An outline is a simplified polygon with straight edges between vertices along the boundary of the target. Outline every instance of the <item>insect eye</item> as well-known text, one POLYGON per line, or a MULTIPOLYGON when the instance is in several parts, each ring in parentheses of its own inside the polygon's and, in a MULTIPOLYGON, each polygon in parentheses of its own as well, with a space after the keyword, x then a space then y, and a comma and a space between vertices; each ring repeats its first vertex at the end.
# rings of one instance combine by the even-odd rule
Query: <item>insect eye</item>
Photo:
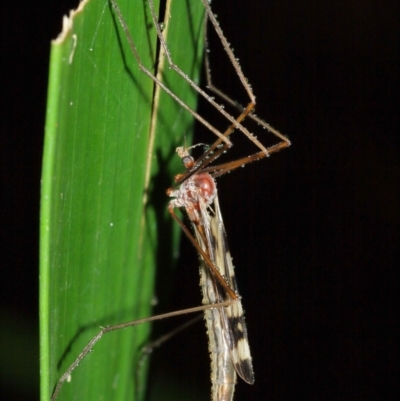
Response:
POLYGON ((186 156, 182 158, 182 162, 185 167, 188 168, 192 166, 194 162, 194 161, 193 157, 189 156, 186 156))

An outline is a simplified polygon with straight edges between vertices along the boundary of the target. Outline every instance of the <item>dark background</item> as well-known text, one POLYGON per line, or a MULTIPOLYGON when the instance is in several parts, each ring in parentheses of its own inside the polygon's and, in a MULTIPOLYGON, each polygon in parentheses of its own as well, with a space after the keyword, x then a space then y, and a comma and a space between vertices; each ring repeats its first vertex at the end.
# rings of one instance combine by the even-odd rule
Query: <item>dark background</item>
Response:
MULTIPOLYGON (((395 318, 395 256, 398 243, 399 207, 398 135, 399 51, 399 10, 397 1, 339 1, 331 3, 312 1, 214 1, 213 7, 257 95, 258 114, 291 138, 293 147, 218 180, 220 199, 247 318, 256 377, 254 386, 239 383, 235 400, 394 400, 395 363, 398 359, 395 318)), ((3 68, 1 159, 2 184, 1 259, 1 390, 8 400, 36 399, 38 395, 38 225, 40 176, 50 40, 60 32, 62 15, 77 5, 76 1, 8 2, 2 9, 2 50, 3 68)), ((202 322, 161 350, 157 358, 185 372, 195 370, 205 381, 193 378, 193 387, 203 387, 209 376, 204 328, 202 322), (201 332, 201 339, 192 339, 191 333, 201 332), (178 348, 183 355, 174 356, 178 348)), ((183 246, 175 294, 186 294, 197 280, 197 258, 191 246, 183 246)), ((236 98, 236 89, 217 54, 212 52, 214 76, 220 86, 236 98)), ((196 290, 190 290, 194 297, 179 295, 173 308, 192 306, 200 301, 196 290)))

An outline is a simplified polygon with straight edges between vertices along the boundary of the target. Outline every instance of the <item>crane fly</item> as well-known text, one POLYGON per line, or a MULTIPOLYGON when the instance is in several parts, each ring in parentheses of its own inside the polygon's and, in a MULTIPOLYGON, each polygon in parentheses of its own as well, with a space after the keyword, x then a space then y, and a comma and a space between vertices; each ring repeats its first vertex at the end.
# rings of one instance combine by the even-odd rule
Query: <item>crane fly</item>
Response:
POLYGON ((176 72, 194 90, 216 109, 230 124, 223 133, 184 103, 178 95, 171 91, 161 78, 143 65, 127 25, 115 0, 110 0, 114 11, 121 25, 140 70, 155 82, 156 86, 171 96, 182 108, 188 112, 217 137, 217 138, 196 161, 188 152, 193 147, 176 149, 187 171, 175 177, 175 187, 167 189, 167 194, 175 199, 170 200, 168 209, 173 219, 178 223, 201 257, 201 284, 203 295, 203 305, 193 308, 168 313, 106 327, 101 329, 90 341, 58 381, 51 399, 56 400, 64 382, 69 380, 72 372, 106 333, 151 321, 187 313, 204 311, 209 339, 212 375, 212 401, 232 401, 237 374, 250 385, 255 381, 243 312, 217 194, 215 178, 242 166, 268 156, 289 146, 290 142, 284 135, 253 114, 256 102, 252 89, 245 77, 237 60, 212 11, 208 0, 200 0, 203 4, 205 12, 205 26, 209 25, 213 27, 249 99, 247 106, 242 106, 226 95, 214 85, 211 79, 208 56, 205 56, 207 88, 229 105, 239 110, 239 114, 236 118, 230 114, 174 63, 157 17, 152 0, 147 0, 160 45, 170 68, 176 72), (258 149, 257 153, 215 166, 215 161, 233 145, 229 137, 235 130, 243 133, 258 149), (251 119, 276 137, 278 142, 268 147, 262 144, 243 124, 245 119, 251 119), (185 209, 195 235, 175 213, 176 207, 185 209))
MULTIPOLYGON (((223 308, 208 309, 204 311, 209 339, 209 346, 211 363, 212 401, 229 401, 233 399, 234 388, 236 383, 236 373, 245 381, 250 384, 254 384, 254 376, 246 328, 243 311, 237 287, 235 275, 219 204, 216 186, 212 173, 208 173, 201 169, 188 178, 176 189, 168 189, 167 194, 174 198, 169 205, 169 210, 172 216, 180 225, 201 255, 200 279, 203 296, 203 305, 219 304, 230 299, 237 299, 233 304, 223 308), (195 234, 195 239, 183 223, 174 212, 174 208, 185 208, 195 234)), ((188 149, 178 147, 177 151, 188 171, 195 165, 195 160, 188 154, 188 149)))

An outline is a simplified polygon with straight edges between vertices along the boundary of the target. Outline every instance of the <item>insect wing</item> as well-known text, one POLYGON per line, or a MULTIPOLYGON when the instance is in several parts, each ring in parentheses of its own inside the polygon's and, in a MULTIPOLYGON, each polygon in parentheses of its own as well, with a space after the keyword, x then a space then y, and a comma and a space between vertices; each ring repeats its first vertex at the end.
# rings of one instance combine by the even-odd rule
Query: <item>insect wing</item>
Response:
MULTIPOLYGON (((250 384, 254 384, 254 375, 246 327, 242 305, 240 299, 237 302, 225 308, 227 314, 222 314, 225 336, 230 349, 232 359, 235 369, 240 377, 246 382, 250 384)), ((230 287, 238 294, 238 290, 233 266, 221 213, 219 206, 218 197, 214 199, 215 215, 211 218, 210 227, 213 238, 215 263, 220 272, 227 280, 230 287)))
MULTIPOLYGON (((226 327, 225 323, 227 320, 225 308, 212 308, 204 311, 204 313, 209 341, 209 347, 211 363, 212 401, 232 401, 236 382, 236 371, 232 359, 229 346, 227 342, 226 327)), ((214 215, 213 211, 208 207, 201 197, 198 204, 199 208, 199 224, 192 223, 197 240, 200 246, 209 257, 215 266, 215 260, 214 254, 215 246, 215 240, 210 227, 211 221, 214 215)), ((203 258, 200 258, 200 268, 201 284, 203 299, 203 304, 208 305, 216 304, 221 302, 225 299, 229 300, 231 299, 213 274, 211 270, 203 258)))

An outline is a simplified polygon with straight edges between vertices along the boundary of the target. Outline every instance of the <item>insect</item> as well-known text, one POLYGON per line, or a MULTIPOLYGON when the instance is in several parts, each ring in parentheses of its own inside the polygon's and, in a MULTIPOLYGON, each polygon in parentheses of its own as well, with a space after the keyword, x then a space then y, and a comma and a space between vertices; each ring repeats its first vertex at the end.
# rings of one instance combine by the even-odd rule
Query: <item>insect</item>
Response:
MULTIPOLYGON (((224 308, 218 308, 208 309, 204 311, 209 339, 209 346, 211 358, 211 365, 212 399, 216 401, 223 400, 232 400, 236 381, 236 371, 248 384, 253 384, 254 376, 243 311, 237 288, 235 276, 224 227, 218 199, 215 181, 210 173, 205 173, 200 170, 182 183, 178 189, 170 189, 166 192, 173 198, 169 205, 169 210, 172 216, 182 227, 202 256, 200 273, 204 305, 220 304, 231 297, 237 301, 224 308), (174 212, 174 208, 185 207, 197 239, 194 239, 174 212)), ((193 158, 184 147, 176 149, 188 172, 195 163, 193 158)))
MULTIPOLYGON (((208 330, 215 338, 210 343, 225 342, 220 360, 224 366, 230 366, 225 387, 220 387, 221 392, 225 392, 224 397, 216 395, 218 400, 228 400, 232 398, 235 380, 235 369, 248 382, 253 382, 253 376, 249 352, 245 351, 240 356, 236 349, 236 345, 247 341, 245 326, 242 326, 241 335, 234 334, 242 315, 242 310, 233 273, 232 263, 227 248, 226 237, 218 201, 216 194, 212 200, 213 208, 205 202, 202 197, 198 197, 195 202, 182 204, 188 213, 195 231, 196 239, 173 211, 173 207, 181 207, 173 203, 170 212, 173 218, 179 223, 203 258, 203 286, 215 288, 208 297, 207 304, 215 304, 211 310, 209 305, 178 312, 162 315, 166 317, 184 313, 209 309, 207 313, 212 323, 208 330), (225 314, 222 307, 229 307, 225 314), (231 324, 233 319, 238 319, 237 323, 231 324)), ((207 17, 215 29, 250 99, 249 104, 245 107, 241 107, 223 94, 209 82, 209 88, 239 110, 239 116, 235 118, 225 111, 215 100, 192 81, 173 61, 170 55, 154 10, 153 1, 148 2, 160 43, 171 67, 175 71, 228 120, 230 125, 223 133, 215 128, 205 119, 192 110, 157 77, 142 65, 139 58, 138 63, 143 72, 155 81, 157 85, 173 97, 181 107, 189 112, 219 138, 195 161, 191 161, 184 148, 180 154, 187 168, 186 172, 177 178, 176 186, 188 185, 201 174, 210 174, 214 178, 289 146, 289 141, 277 131, 252 114, 255 104, 255 98, 215 18, 207 1, 202 1, 207 17), (242 131, 259 149, 255 154, 217 166, 212 166, 213 162, 229 148, 233 145, 229 138, 234 130, 242 131), (266 148, 242 123, 245 118, 251 118, 277 136, 280 141, 274 145, 266 148)), ((105 333, 159 318, 161 316, 104 328, 92 340, 62 377, 57 386, 52 399, 56 399, 63 382, 69 378, 72 371, 105 333)), ((111 0, 116 14, 122 25, 134 54, 136 47, 115 1, 111 0)), ((177 189, 173 189, 168 193, 175 196, 177 189)), ((223 368, 213 372, 224 372, 223 368)), ((213 364, 219 364, 215 358, 213 364)), ((218 394, 218 388, 214 391, 218 394)), ((244 348, 248 350, 247 344, 244 348)))

